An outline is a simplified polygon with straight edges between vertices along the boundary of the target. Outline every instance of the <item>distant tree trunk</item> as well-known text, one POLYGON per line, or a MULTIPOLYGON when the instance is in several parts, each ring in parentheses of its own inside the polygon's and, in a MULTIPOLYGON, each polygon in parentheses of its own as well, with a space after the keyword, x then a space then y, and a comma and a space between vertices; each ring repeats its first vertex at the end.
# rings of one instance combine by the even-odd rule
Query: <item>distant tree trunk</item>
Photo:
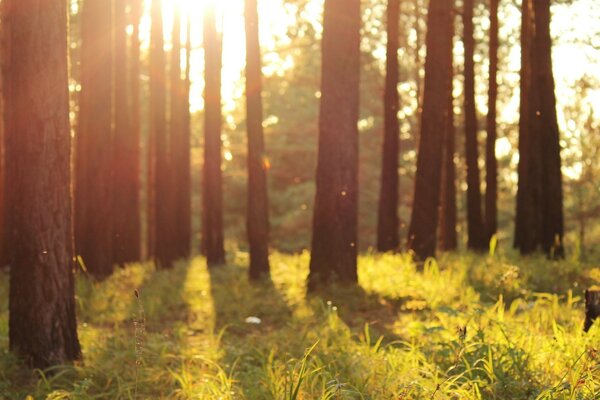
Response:
POLYGON ((190 102, 191 76, 191 57, 192 53, 191 40, 191 16, 188 14, 187 19, 186 44, 186 63, 184 89, 185 105, 183 109, 184 133, 182 147, 182 163, 185 167, 182 173, 181 181, 179 191, 181 201, 179 205, 180 209, 181 238, 181 257, 186 258, 190 256, 192 233, 191 192, 191 125, 190 102))
POLYGON ((387 39, 386 76, 384 100, 384 135, 381 180, 378 215, 377 248, 379 252, 395 251, 399 245, 399 219, 398 215, 399 177, 398 173, 399 161, 399 123, 398 119, 399 101, 398 86, 399 74, 398 56, 399 40, 399 0, 388 0, 387 19, 387 39))
POLYGON ((313 223, 312 250, 308 282, 310 290, 321 284, 334 281, 357 283, 358 213, 358 132, 357 125, 359 112, 360 38, 361 12, 359 0, 325 0, 322 47, 322 68, 321 97, 319 123, 319 141, 315 205, 313 223))
POLYGON ((7 170, 6 179, 9 214, 10 249, 9 340, 10 349, 25 359, 26 363, 35 368, 44 368, 78 359, 81 355, 76 328, 74 288, 74 265, 71 186, 69 106, 67 53, 67 15, 66 2, 58 0, 3 0, 10 31, 7 35, 8 52, 6 117, 10 127, 6 138, 7 170))
POLYGON ((150 88, 150 106, 151 112, 150 129, 151 151, 150 156, 151 162, 154 166, 154 182, 153 198, 154 230, 153 246, 155 250, 155 259, 159 268, 170 268, 174 260, 173 239, 174 212, 172 198, 173 198, 170 156, 170 144, 167 130, 166 111, 166 81, 166 56, 164 50, 162 11, 162 0, 152 0, 152 18, 150 60, 151 64, 150 88))
POLYGON ((4 152, 5 128, 4 96, 3 77, 3 72, 5 68, 4 39, 4 24, 1 19, 3 10, 2 4, 0 4, 0 269, 6 266, 7 259, 6 250, 7 252, 5 232, 5 209, 4 205, 5 193, 4 185, 5 175, 5 156, 4 152))
POLYGON ((447 126, 448 98, 448 91, 450 90, 451 72, 447 67, 439 68, 447 65, 452 51, 452 39, 453 35, 452 20, 454 2, 446 0, 431 0, 429 4, 428 19, 428 28, 426 41, 428 50, 425 65, 425 83, 423 103, 423 110, 421 118, 421 131, 415 181, 415 190, 408 242, 408 247, 414 252, 416 257, 421 260, 435 255, 440 193, 444 132, 447 126))
POLYGON ((113 183, 114 139, 112 129, 112 60, 112 7, 107 7, 105 0, 88 0, 83 3, 82 19, 81 76, 80 111, 77 136, 76 169, 77 174, 76 187, 76 247, 78 254, 82 257, 88 271, 97 278, 104 278, 112 273, 114 256, 113 247, 113 183))
MULTIPOLYGON (((175 254, 176 258, 189 258, 190 244, 190 226, 191 222, 190 209, 191 202, 190 195, 190 148, 189 125, 189 96, 188 91, 189 79, 188 75, 189 57, 189 51, 186 60, 186 77, 182 80, 181 73, 181 45, 180 41, 181 29, 181 10, 179 5, 175 7, 173 27, 173 43, 171 65, 171 89, 171 112, 170 129, 172 144, 173 180, 173 190, 175 195, 174 212, 176 216, 174 238, 175 254)), ((188 41, 187 45, 189 48, 189 26, 188 29, 188 41)))
POLYGON ((490 32, 489 55, 489 80, 487 126, 486 155, 486 177, 485 210, 486 238, 488 244, 492 237, 497 231, 497 161, 495 152, 496 148, 497 130, 496 118, 497 116, 497 99, 498 85, 497 81, 498 67, 499 26, 498 19, 498 10, 499 0, 490 0, 490 32))
POLYGON ((208 5, 204 12, 205 79, 205 133, 204 156, 202 227, 202 250, 207 259, 208 265, 217 265, 225 263, 223 224, 222 178, 221 165, 221 134, 222 122, 221 95, 222 43, 216 27, 216 11, 214 5, 208 5))
POLYGON ((246 54, 247 58, 246 69, 247 128, 248 132, 248 173, 247 230, 250 249, 250 262, 249 275, 250 279, 257 279, 268 276, 270 272, 269 259, 269 212, 268 203, 267 180, 265 165, 265 150, 263 130, 262 87, 262 78, 260 44, 259 37, 259 19, 257 5, 257 0, 245 0, 246 54))
MULTIPOLYGON (((140 236, 139 179, 139 130, 132 129, 131 117, 137 111, 129 107, 129 100, 131 88, 128 84, 127 39, 127 25, 126 4, 122 1, 115 1, 115 22, 114 41, 115 61, 114 92, 115 105, 114 109, 115 151, 113 200, 115 205, 114 210, 114 249, 115 253, 114 262, 121 264, 139 261, 141 240, 140 236)), ((138 80, 137 76, 130 77, 138 80)))
POLYGON ((540 0, 534 2, 535 28, 535 37, 534 46, 535 52, 533 56, 537 63, 534 72, 534 78, 539 81, 539 110, 534 114, 540 121, 539 125, 541 141, 541 155, 543 174, 542 185, 543 191, 541 207, 543 211, 543 220, 541 240, 541 246, 544 251, 551 256, 560 258, 564 256, 563 237, 564 233, 563 198, 560 145, 560 134, 557 119, 555 89, 552 61, 552 41, 550 31, 550 0, 540 0))
MULTIPOLYGON (((454 122, 454 108, 453 85, 454 72, 453 53, 448 51, 448 67, 450 74, 446 120, 443 143, 444 144, 442 173, 441 194, 440 219, 440 249, 444 251, 452 251, 457 249, 457 232, 456 228, 457 222, 456 183, 455 144, 455 140, 456 132, 454 122)), ((452 28, 454 33, 454 21, 453 19, 452 28)))
POLYGON ((475 99, 474 47, 473 18, 474 0, 464 0, 464 46, 465 50, 464 89, 465 127, 466 160, 467 170, 467 212, 468 234, 468 248, 475 250, 482 250, 486 246, 484 226, 481 207, 482 203, 480 188, 480 174, 478 162, 479 158, 478 143, 478 132, 475 99))

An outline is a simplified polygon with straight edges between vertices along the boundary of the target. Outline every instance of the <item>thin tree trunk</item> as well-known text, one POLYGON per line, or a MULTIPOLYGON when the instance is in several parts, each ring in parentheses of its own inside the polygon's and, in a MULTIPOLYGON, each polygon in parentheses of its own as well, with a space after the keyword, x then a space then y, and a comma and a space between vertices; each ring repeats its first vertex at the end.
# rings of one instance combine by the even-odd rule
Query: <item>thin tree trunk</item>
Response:
POLYGON ((386 75, 384 101, 384 138, 383 145, 381 181, 378 213, 377 250, 383 252, 396 250, 399 245, 399 219, 398 215, 399 177, 398 173, 399 163, 399 123, 398 119, 399 101, 398 86, 399 74, 398 56, 399 40, 399 0, 388 0, 387 21, 387 40, 386 75))
POLYGON ((77 173, 76 200, 76 245, 78 254, 82 257, 88 271, 98 278, 104 278, 112 273, 114 256, 113 247, 113 184, 114 138, 112 128, 112 60, 112 7, 107 7, 105 0, 88 0, 83 3, 82 16, 81 80, 80 111, 77 138, 76 169, 77 173))
POLYGON ((186 44, 186 63, 184 87, 184 106, 182 110, 184 124, 183 129, 184 135, 182 141, 181 162, 183 166, 179 191, 180 195, 180 202, 179 206, 180 212, 181 240, 181 251, 180 256, 186 258, 190 256, 192 233, 191 192, 191 123, 190 104, 191 72, 191 57, 192 53, 191 36, 191 16, 188 14, 187 19, 186 44))
POLYGON ((464 88, 466 162, 467 168, 467 212, 468 234, 468 248, 475 250, 481 250, 485 248, 486 244, 484 226, 482 214, 482 201, 480 187, 480 174, 478 162, 479 158, 478 143, 478 132, 475 100, 474 61, 474 47, 473 18, 474 0, 464 0, 464 39, 465 55, 464 88))
POLYGON ((215 5, 208 5, 204 12, 205 79, 205 131, 203 189, 202 230, 202 250, 207 259, 208 265, 213 266, 225 263, 223 224, 222 176, 221 167, 221 135, 222 123, 221 92, 222 45, 220 36, 217 31, 215 5))
POLYGON ((259 36, 259 19, 257 5, 257 0, 245 0, 246 51, 247 55, 246 74, 247 122, 248 136, 248 171, 247 230, 250 249, 250 259, 249 278, 256 279, 269 276, 270 271, 268 242, 269 244, 269 216, 267 182, 265 163, 265 149, 263 129, 262 84, 261 58, 259 36))
POLYGON ((139 137, 137 131, 132 130, 131 117, 133 110, 129 106, 130 88, 128 84, 127 39, 127 19, 125 2, 118 0, 114 1, 115 9, 115 20, 114 47, 115 55, 114 96, 115 103, 114 114, 115 145, 114 180, 113 200, 115 205, 114 210, 114 240, 115 262, 121 264, 140 260, 140 231, 139 198, 139 137))
POLYGON ((333 280, 350 283, 357 283, 358 213, 358 136, 360 53, 360 33, 361 17, 359 0, 325 0, 322 47, 322 74, 319 125, 319 143, 311 258, 308 283, 311 290, 320 284, 327 283, 333 280))
POLYGON ((498 8, 499 0, 490 0, 490 15, 489 74, 488 111, 486 123, 487 127, 486 154, 486 168, 485 219, 487 238, 488 243, 497 231, 497 199, 498 195, 497 180, 497 161, 495 152, 496 148, 497 130, 496 117, 497 119, 497 99, 498 85, 497 81, 498 67, 499 26, 498 19, 498 8))
MULTIPOLYGON (((454 108, 453 85, 454 72, 453 53, 448 51, 448 67, 450 74, 446 120, 446 128, 444 132, 444 144, 441 191, 440 222, 440 249, 444 251, 452 251, 457 249, 457 228, 456 179, 455 150, 455 140, 456 132, 454 122, 454 108)), ((454 19, 451 27, 454 32, 454 19)))
POLYGON ((0 269, 6 266, 7 258, 6 252, 7 250, 6 244, 5 223, 5 190, 4 186, 5 176, 5 156, 4 152, 5 128, 4 93, 3 78, 3 72, 5 68, 4 30, 4 25, 2 18, 3 7, 0 3, 0 269))
POLYGON ((446 66, 452 50, 452 38, 453 34, 452 21, 453 1, 443 0, 431 0, 429 4, 427 37, 426 39, 428 51, 425 63, 425 83, 423 103, 423 110, 421 118, 421 129, 413 205, 408 241, 408 248, 412 250, 417 258, 421 260, 435 255, 440 195, 444 131, 447 125, 448 93, 450 89, 451 71, 447 68, 439 68, 440 64, 446 66))
POLYGON ((7 100, 6 117, 10 127, 6 139, 7 168, 6 183, 8 196, 11 270, 9 296, 9 347, 23 358, 33 368, 44 368, 78 359, 81 354, 76 328, 74 288, 74 265, 70 160, 71 140, 69 121, 69 107, 67 49, 67 10, 65 1, 53 0, 3 0, 9 26, 7 37, 9 64, 7 70, 7 100))

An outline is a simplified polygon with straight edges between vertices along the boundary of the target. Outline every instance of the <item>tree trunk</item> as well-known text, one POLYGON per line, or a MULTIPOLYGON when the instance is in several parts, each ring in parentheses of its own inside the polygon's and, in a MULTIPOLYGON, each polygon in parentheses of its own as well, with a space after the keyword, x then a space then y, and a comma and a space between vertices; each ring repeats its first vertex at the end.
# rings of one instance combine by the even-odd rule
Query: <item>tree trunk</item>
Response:
POLYGON ((448 68, 439 68, 440 65, 446 66, 451 56, 453 31, 452 22, 453 1, 443 0, 431 0, 429 5, 428 20, 428 28, 426 40, 428 49, 425 65, 425 83, 423 103, 423 110, 421 118, 421 131, 415 181, 415 190, 408 242, 408 248, 412 250, 417 258, 421 260, 435 255, 440 196, 441 176, 444 132, 448 121, 448 94, 450 90, 451 72, 448 68))
POLYGON ((478 143, 478 132, 475 99, 474 47, 473 18, 474 0, 464 0, 464 46, 465 50, 464 89, 465 127, 465 133, 467 176, 467 212, 468 234, 468 249, 479 250, 485 249, 486 244, 484 227, 481 207, 482 203, 480 188, 480 174, 478 162, 479 158, 478 143))
POLYGON ((150 137, 153 142, 151 156, 155 167, 154 174, 153 206, 154 218, 154 239, 155 259, 159 268, 170 268, 175 258, 172 241, 173 241, 174 214, 173 209, 173 194, 170 157, 171 151, 167 129, 166 112, 166 81, 166 56, 164 50, 162 11, 162 0, 152 0, 152 18, 150 59, 151 67, 150 86, 151 84, 150 99, 151 118, 150 125, 150 137))
POLYGON ((3 72, 5 68, 5 53, 4 44, 5 38, 3 30, 4 30, 4 25, 2 18, 3 7, 0 3, 0 270, 6 266, 7 261, 7 257, 6 253, 7 249, 6 245, 5 224, 5 191, 4 187, 5 175, 5 156, 4 152, 5 128, 4 93, 3 78, 3 72))
MULTIPOLYGON (((444 133, 443 146, 444 144, 443 158, 441 192, 440 221, 440 249, 444 251, 451 251, 456 250, 458 245, 457 236, 457 228, 456 179, 455 150, 455 140, 456 132, 454 122, 454 108, 453 85, 454 72, 453 53, 448 51, 448 68, 450 72, 446 121, 446 126, 444 133)), ((454 18, 452 24, 452 29, 454 33, 454 18)))
POLYGON ((584 331, 587 333, 592 326, 594 322, 600 315, 600 290, 595 290, 589 289, 585 291, 585 311, 586 311, 584 327, 584 331))
POLYGON ((399 0, 388 0, 387 19, 387 40, 386 75, 384 101, 384 133, 381 180, 378 216, 377 247, 378 251, 383 252, 397 250, 399 243, 399 219, 398 215, 399 177, 398 173, 399 163, 399 123, 398 119, 399 101, 398 86, 399 74, 398 56, 399 40, 399 0))
POLYGON ((10 127, 6 138, 7 170, 6 179, 9 214, 10 250, 9 337, 10 349, 25 359, 26 363, 35 368, 44 368, 80 358, 80 347, 77 336, 74 291, 74 265, 71 186, 69 106, 67 53, 67 11, 65 2, 57 0, 4 0, 6 20, 10 26, 7 35, 8 54, 6 118, 10 127))
POLYGON ((104 278, 112 273, 114 256, 113 247, 113 185, 114 139, 112 129, 112 60, 112 7, 107 7, 104 0, 88 0, 83 3, 82 16, 81 82, 79 125, 77 135, 76 170, 77 174, 76 189, 76 247, 78 254, 82 257, 88 271, 97 278, 104 278))
POLYGON ((268 242, 269 244, 269 216, 267 182, 265 163, 265 149, 263 132, 262 83, 261 58, 259 36, 259 19, 257 7, 257 0, 245 0, 246 51, 247 55, 246 72, 247 124, 248 136, 248 184, 247 215, 247 230, 250 249, 250 259, 249 278, 256 279, 269 276, 270 271, 268 242))
POLYGON ((204 161, 202 225, 202 250, 207 259, 207 263, 211 266, 225 263, 223 224, 222 178, 221 165, 221 133, 222 125, 221 92, 222 46, 221 38, 217 31, 215 5, 208 5, 204 12, 205 79, 205 128, 204 161))
POLYGON ((115 254, 114 261, 119 264, 140 261, 140 246, 141 242, 140 233, 139 196, 139 131, 132 129, 131 116, 136 112, 129 107, 130 86, 128 86, 127 37, 127 19, 125 2, 117 0, 114 2, 115 11, 114 51, 115 56, 114 95, 115 105, 114 110, 115 164, 113 201, 115 205, 114 210, 114 248, 115 254))
POLYGON ((310 289, 333 280, 350 283, 357 283, 358 213, 358 134, 360 55, 360 35, 361 17, 359 0, 325 0, 323 21, 321 95, 319 125, 319 141, 315 204, 313 222, 312 250, 308 283, 310 289))
POLYGON ((498 10, 499 0, 490 0, 490 32, 489 55, 489 74, 488 111, 486 123, 487 127, 486 154, 486 177, 485 210, 486 238, 488 244, 497 231, 497 198, 498 194, 497 181, 497 161, 495 152, 496 148, 497 130, 496 118, 497 116, 497 99, 498 85, 497 81, 498 67, 499 26, 498 19, 498 10))

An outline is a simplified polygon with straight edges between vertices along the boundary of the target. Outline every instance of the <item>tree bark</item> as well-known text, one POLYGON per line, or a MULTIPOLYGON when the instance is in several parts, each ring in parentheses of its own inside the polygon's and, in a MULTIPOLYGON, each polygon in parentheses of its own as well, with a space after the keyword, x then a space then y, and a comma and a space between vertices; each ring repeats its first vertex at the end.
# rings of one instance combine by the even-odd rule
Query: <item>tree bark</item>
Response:
POLYGON ((415 188, 411 220, 409 229, 408 248, 414 252, 417 259, 423 260, 428 257, 435 255, 440 195, 443 146, 443 138, 448 118, 448 93, 450 89, 451 71, 447 68, 448 60, 451 56, 453 31, 452 20, 453 1, 443 0, 431 0, 429 5, 428 20, 428 30, 426 39, 428 51, 425 63, 425 83, 423 103, 423 110, 421 118, 421 131, 415 181, 415 188))
POLYGON ((8 24, 7 41, 8 49, 6 118, 10 127, 6 137, 7 171, 6 178, 8 207, 11 211, 8 222, 10 238, 9 340, 10 348, 34 368, 44 368, 78 359, 81 354, 77 336, 74 291, 74 265, 71 186, 69 106, 67 53, 67 11, 65 2, 57 0, 3 0, 8 24))
POLYGON ((3 79, 3 72, 5 68, 5 57, 6 59, 5 48, 4 23, 2 20, 3 7, 0 3, 0 269, 5 268, 7 261, 7 257, 6 253, 7 249, 6 245, 5 224, 5 190, 4 186, 5 176, 5 156, 4 152, 5 128, 4 92, 3 79))
POLYGON ((113 247, 113 185, 114 139, 112 128, 112 81, 113 77, 112 30, 112 7, 107 7, 104 0, 88 0, 83 3, 82 16, 81 82, 79 125, 77 135, 76 170, 77 174, 76 187, 76 251, 82 258, 88 271, 97 278, 104 278, 112 273, 114 256, 113 247))
POLYGON ((467 169, 467 208, 468 242, 468 249, 481 250, 486 247, 485 233, 481 207, 482 201, 480 187, 480 174, 478 162, 479 158, 477 117, 476 112, 475 97, 474 46, 475 48, 473 21, 474 0, 464 0, 464 46, 465 50, 464 93, 466 161, 467 169))
POLYGON ((592 326, 594 322, 600 315, 600 290, 595 290, 589 289, 585 291, 585 313, 584 331, 587 333, 592 326))
POLYGON ((249 276, 251 280, 269 276, 270 271, 269 260, 269 216, 267 182, 267 177, 265 163, 265 149, 263 129, 262 86, 262 78, 260 44, 259 37, 259 19, 257 5, 257 0, 245 0, 246 53, 247 58, 246 69, 247 128, 248 132, 248 184, 247 215, 247 231, 250 250, 250 261, 249 276))
POLYGON ((399 101, 398 87, 399 73, 398 55, 399 41, 399 0, 388 0, 387 19, 387 31, 386 74, 384 100, 384 137, 382 153, 382 170, 378 213, 377 248, 379 252, 385 252, 397 250, 399 245, 399 219, 398 215, 399 179, 398 171, 399 165, 399 123, 398 119, 399 101))
POLYGON ((490 27, 489 58, 489 79, 488 102, 488 112, 486 121, 487 129, 486 152, 486 176, 485 211, 486 237, 488 244, 497 231, 497 199, 498 195, 497 178, 498 173, 497 168, 497 161, 495 152, 496 148, 497 130, 496 117, 497 119, 497 103, 498 83, 497 81, 498 65, 499 30, 498 13, 499 0, 490 0, 490 27))
POLYGON ((202 249, 209 266, 224 264, 225 260, 223 225, 222 175, 221 168, 221 139, 222 119, 221 96, 222 43, 216 27, 216 11, 214 5, 208 5, 204 12, 205 79, 205 130, 203 187, 202 232, 202 249))
MULTIPOLYGON (((115 20, 114 43, 115 64, 114 69, 114 98, 115 102, 114 113, 115 149, 113 201, 115 205, 114 210, 114 249, 115 253, 114 260, 117 264, 139 261, 141 240, 140 236, 139 179, 139 130, 132 129, 131 118, 136 111, 130 107, 131 86, 128 85, 127 39, 127 25, 126 2, 119 0, 114 0, 115 20)), ((130 77, 138 80, 137 76, 130 77)))
POLYGON ((357 283, 358 213, 358 134, 360 55, 360 33, 361 17, 359 0, 325 0, 323 22, 321 94, 319 124, 319 141, 315 203, 313 223, 312 250, 308 283, 311 290, 320 284, 336 281, 351 283, 357 283))

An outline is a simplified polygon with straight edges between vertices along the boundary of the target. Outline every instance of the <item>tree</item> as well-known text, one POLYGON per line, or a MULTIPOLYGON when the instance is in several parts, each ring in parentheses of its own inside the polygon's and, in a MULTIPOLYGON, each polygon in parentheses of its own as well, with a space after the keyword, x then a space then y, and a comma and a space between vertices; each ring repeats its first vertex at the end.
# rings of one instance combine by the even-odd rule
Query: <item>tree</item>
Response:
POLYGON ((399 17, 400 0, 388 0, 387 19, 387 28, 386 73, 384 101, 384 135, 381 180, 378 215, 377 246, 378 251, 385 252, 397 249, 399 244, 398 190, 399 186, 398 170, 399 166, 399 127, 398 114, 399 108, 398 79, 399 17))
MULTIPOLYGON (((114 88, 114 128, 115 144, 114 183, 113 200, 115 205, 114 210, 114 262, 121 264, 140 260, 141 231, 140 218, 139 139, 139 129, 133 127, 131 120, 140 117, 135 115, 138 111, 130 106, 130 98, 134 95, 131 90, 135 85, 128 86, 127 24, 126 3, 122 1, 115 1, 114 60, 115 65, 114 88)), ((132 10, 135 14, 139 13, 139 4, 132 4, 132 10)), ((132 73, 130 79, 137 80, 140 76, 132 73)), ((136 46, 137 37, 133 37, 133 46, 136 46)), ((134 21, 134 26, 138 23, 134 21)))
POLYGON ((414 252, 416 257, 421 260, 435 255, 436 237, 438 226, 438 208, 440 200, 440 194, 443 145, 443 136, 448 120, 448 94, 450 90, 451 72, 446 66, 452 52, 452 39, 453 33, 452 20, 453 1, 443 0, 431 0, 429 4, 428 19, 428 28, 426 40, 427 46, 427 55, 425 63, 425 83, 421 121, 421 128, 412 214, 409 230, 408 247, 414 252))
POLYGON ((112 32, 112 8, 107 6, 104 0, 86 0, 83 5, 82 14, 81 85, 79 123, 76 139, 76 216, 76 250, 83 260, 88 271, 99 279, 112 274, 114 257, 113 248, 113 184, 114 144, 112 126, 112 81, 113 77, 112 32))
MULTIPOLYGON (((3 36, 2 34, 3 24, 0 17, 0 269, 6 265, 6 241, 4 227, 5 216, 4 214, 5 210, 4 203, 5 193, 4 182, 5 176, 4 137, 4 96, 3 77, 4 61, 3 36)), ((2 7, 0 4, 0 16, 1 18, 2 7)))
POLYGON ((498 65, 499 28, 498 17, 498 10, 499 0, 490 0, 490 23, 489 64, 489 72, 488 111, 486 122, 487 133, 486 148, 486 182, 485 205, 485 216, 486 236, 488 243, 497 230, 497 200, 498 194, 497 181, 498 169, 495 151, 496 147, 497 131, 496 117, 497 113, 498 81, 497 83, 498 65))
POLYGON ((205 68, 205 133, 203 187, 202 230, 202 250, 207 259, 208 266, 224 264, 225 260, 223 224, 222 176, 221 167, 221 135, 222 121, 221 98, 222 40, 217 30, 215 4, 208 4, 204 12, 204 28, 205 68))
POLYGON ((67 10, 65 1, 3 0, 9 28, 7 32, 8 62, 6 70, 6 119, 8 127, 6 139, 7 170, 6 177, 8 208, 12 211, 8 216, 10 240, 9 339, 10 349, 21 356, 33 368, 43 368, 77 359, 81 355, 76 328, 74 288, 74 265, 71 186, 69 106, 67 54, 67 10))
POLYGON ((246 90, 247 112, 248 170, 247 231, 250 250, 250 259, 249 278, 256 279, 268 276, 270 271, 269 260, 269 215, 264 137, 263 130, 262 81, 261 59, 259 35, 259 19, 257 5, 257 0, 245 0, 246 54, 246 90))
POLYGON ((475 99, 474 49, 475 47, 473 21, 474 0, 465 0, 463 16, 465 57, 464 74, 464 96, 466 161, 467 169, 467 213, 468 235, 468 248, 475 250, 481 250, 485 248, 486 244, 483 219, 481 207, 482 203, 480 188, 480 181, 478 141, 478 132, 475 99))
MULTIPOLYGON (((448 60, 448 68, 450 72, 450 77, 447 106, 446 125, 444 132, 443 147, 444 145, 442 171, 440 215, 440 242, 439 246, 442 251, 452 251, 457 249, 458 244, 456 227, 457 223, 456 182, 455 147, 455 140, 456 132, 454 122, 454 107, 453 84, 454 73, 453 52, 447 52, 448 60)), ((454 18, 452 24, 452 30, 454 33, 454 18)))
POLYGON ((312 249, 308 282, 310 290, 321 284, 334 280, 351 283, 357 282, 357 262, 358 178, 358 138, 360 51, 360 33, 361 17, 359 0, 326 0, 324 7, 322 50, 321 99, 320 103, 318 160, 316 179, 316 190, 313 223, 312 249))

